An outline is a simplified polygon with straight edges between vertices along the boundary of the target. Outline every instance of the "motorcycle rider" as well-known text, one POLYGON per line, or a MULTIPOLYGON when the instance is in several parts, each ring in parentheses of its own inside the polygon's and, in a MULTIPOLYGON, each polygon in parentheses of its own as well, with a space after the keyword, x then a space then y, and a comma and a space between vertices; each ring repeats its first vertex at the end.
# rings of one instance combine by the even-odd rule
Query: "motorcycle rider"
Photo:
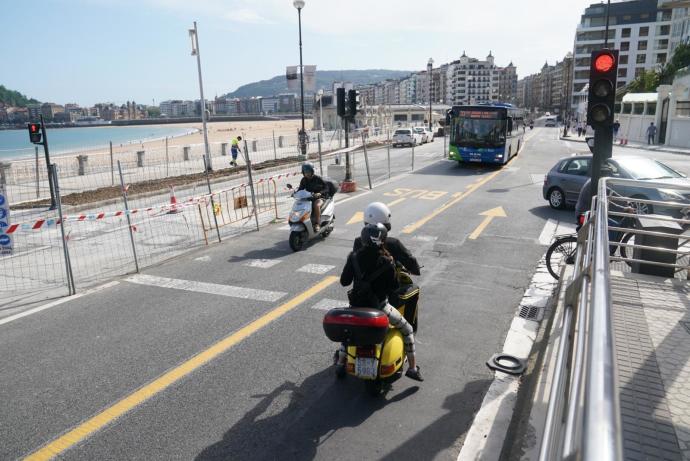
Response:
MULTIPOLYGON (((393 237, 387 236, 385 240, 385 249, 389 252, 396 262, 401 264, 413 275, 420 276, 420 267, 418 261, 410 251, 405 247, 401 241, 393 237)), ((372 202, 364 209, 364 222, 365 226, 380 223, 384 225, 387 231, 391 231, 391 225, 390 221, 391 215, 390 209, 384 204, 380 202, 372 202)), ((361 237, 357 237, 354 242, 353 247, 353 251, 358 251, 362 246, 362 242, 361 237)))
POLYGON ((312 203, 312 220, 314 232, 317 233, 320 231, 321 215, 321 206, 323 205, 324 201, 322 197, 328 190, 326 185, 322 178, 315 174, 314 165, 310 162, 306 162, 302 164, 301 169, 303 176, 297 190, 305 190, 312 193, 314 195, 312 203))
MULTIPOLYGON (((367 224, 362 230, 360 239, 362 246, 359 250, 351 252, 341 275, 340 282, 342 286, 348 286, 354 282, 353 288, 348 294, 351 306, 381 309, 388 317, 390 324, 402 333, 405 346, 405 350, 409 365, 406 376, 417 381, 424 381, 416 362, 415 347, 413 328, 397 310, 387 302, 388 298, 398 287, 398 282, 393 258, 386 248, 387 228, 382 224, 367 224), (355 276, 361 272, 361 278, 355 276), (366 277, 372 277, 371 281, 366 277)), ((345 370, 346 352, 343 345, 339 351, 336 367, 337 376, 344 376, 345 370)))

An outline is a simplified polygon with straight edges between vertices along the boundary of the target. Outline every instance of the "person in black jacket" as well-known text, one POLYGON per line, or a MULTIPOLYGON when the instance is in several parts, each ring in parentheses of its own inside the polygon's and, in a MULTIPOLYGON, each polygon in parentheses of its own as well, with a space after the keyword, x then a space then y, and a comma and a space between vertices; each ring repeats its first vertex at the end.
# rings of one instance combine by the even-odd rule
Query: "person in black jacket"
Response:
MULTIPOLYGON (((418 262, 414 255, 407 249, 401 241, 393 237, 387 236, 385 242, 385 249, 391 254, 395 261, 401 264, 413 275, 420 276, 420 267, 418 262)), ((391 222, 390 224, 391 213, 388 207, 384 204, 380 202, 372 202, 366 208, 364 212, 364 221, 365 225, 381 223, 386 227, 387 231, 391 231, 391 222)), ((354 242, 353 247, 353 251, 359 250, 362 246, 361 238, 357 237, 354 242)))
MULTIPOLYGON (((394 259, 386 249, 385 245, 387 230, 384 225, 379 223, 374 225, 368 224, 362 230, 360 239, 362 246, 359 250, 351 252, 341 275, 340 281, 341 285, 346 286, 353 284, 353 289, 349 292, 350 304, 354 307, 365 307, 381 309, 385 312, 391 325, 402 333, 405 346, 405 350, 409 365, 406 376, 417 381, 423 381, 419 367, 416 363, 415 346, 413 328, 397 310, 387 302, 389 297, 398 287, 394 259)), ((336 372, 340 375, 344 375, 344 370, 346 355, 341 347, 336 372)))
POLYGON ((325 183, 321 177, 315 174, 314 165, 308 161, 302 164, 301 170, 303 175, 297 190, 305 190, 314 194, 314 199, 312 202, 312 220, 314 231, 318 233, 320 230, 321 216, 321 207, 324 203, 322 196, 327 194, 328 189, 325 183))

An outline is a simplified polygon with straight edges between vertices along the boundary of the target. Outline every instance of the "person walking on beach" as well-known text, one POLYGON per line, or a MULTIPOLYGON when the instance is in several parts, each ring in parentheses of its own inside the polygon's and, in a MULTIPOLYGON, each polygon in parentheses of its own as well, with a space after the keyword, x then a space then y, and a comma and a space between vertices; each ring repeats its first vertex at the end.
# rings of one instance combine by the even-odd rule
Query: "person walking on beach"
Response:
POLYGON ((231 153, 232 159, 230 163, 231 166, 237 166, 237 162, 236 161, 239 153, 239 149, 240 149, 239 143, 242 139, 241 135, 236 137, 232 139, 231 144, 231 153))
POLYGON ((654 144, 654 139, 656 135, 657 131, 657 128, 652 121, 650 124, 647 129, 647 138, 649 146, 654 144))

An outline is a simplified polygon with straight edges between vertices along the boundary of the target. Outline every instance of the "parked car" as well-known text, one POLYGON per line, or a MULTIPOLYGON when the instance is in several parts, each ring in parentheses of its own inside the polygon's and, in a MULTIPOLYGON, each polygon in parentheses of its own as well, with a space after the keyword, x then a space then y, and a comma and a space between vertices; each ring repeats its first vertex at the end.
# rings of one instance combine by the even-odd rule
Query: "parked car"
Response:
POLYGON ((430 139, 427 130, 423 127, 416 127, 415 126, 414 131, 420 135, 422 140, 422 144, 429 142, 430 142, 430 139))
POLYGON ((393 147, 405 145, 412 146, 422 143, 422 139, 421 135, 411 128, 400 128, 395 131, 392 139, 392 143, 393 147))
MULTIPOLYGON (((663 201, 690 202, 690 192, 681 189, 673 190, 674 185, 690 186, 690 181, 686 175, 673 169, 659 161, 644 157, 626 156, 606 160, 606 164, 613 172, 613 177, 638 180, 647 180, 669 184, 669 189, 646 188, 617 185, 611 188, 617 193, 626 197, 663 201)), ((561 209, 567 205, 574 206, 577 202, 580 190, 589 177, 592 160, 592 155, 582 155, 564 158, 558 161, 545 177, 543 187, 543 196, 552 208, 561 209)), ((656 208, 651 204, 638 203, 637 207, 640 213, 655 213, 681 217, 679 208, 664 208, 660 206, 656 208)))
POLYGON ((427 135, 427 142, 433 142, 434 140, 434 132, 428 128, 424 128, 425 132, 427 135))

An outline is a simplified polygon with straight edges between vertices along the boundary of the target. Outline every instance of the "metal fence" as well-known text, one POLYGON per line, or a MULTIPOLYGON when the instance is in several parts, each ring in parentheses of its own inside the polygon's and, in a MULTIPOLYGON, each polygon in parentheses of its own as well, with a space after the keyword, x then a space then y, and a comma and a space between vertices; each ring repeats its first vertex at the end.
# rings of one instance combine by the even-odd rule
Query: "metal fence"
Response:
POLYGON ((597 198, 593 201, 592 214, 578 234, 578 249, 573 277, 567 285, 560 336, 539 459, 543 461, 559 459, 580 459, 588 461, 617 461, 623 458, 618 379, 615 357, 610 285, 612 262, 629 271, 687 279, 689 269, 690 237, 684 234, 690 224, 687 218, 689 204, 685 201, 690 195, 690 187, 675 185, 671 186, 682 201, 676 202, 641 199, 640 196, 650 196, 649 189, 669 189, 669 184, 621 179, 601 178, 597 198), (620 204, 652 204, 659 214, 641 215, 619 211, 620 204), (635 190, 629 196, 611 195, 606 192, 623 185, 628 191, 635 190), (622 227, 623 217, 633 224, 622 227), (610 207, 614 201, 619 207, 610 207), (619 251, 625 248, 625 256, 619 251))

